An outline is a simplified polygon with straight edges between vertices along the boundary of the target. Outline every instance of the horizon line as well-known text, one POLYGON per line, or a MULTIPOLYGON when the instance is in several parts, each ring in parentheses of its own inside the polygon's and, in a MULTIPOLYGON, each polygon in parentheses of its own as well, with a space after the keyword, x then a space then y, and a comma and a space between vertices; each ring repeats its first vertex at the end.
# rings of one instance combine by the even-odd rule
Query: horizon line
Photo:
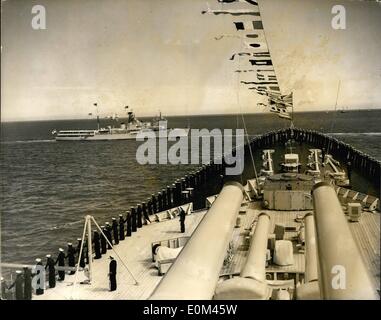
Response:
MULTIPOLYGON (((175 117, 192 117, 213 116, 229 116, 238 115, 245 114, 243 115, 264 114, 273 114, 270 112, 245 112, 243 113, 214 113, 192 114, 185 114, 171 115, 165 116, 166 118, 175 117)), ((0 118, 0 123, 23 122, 31 122, 54 121, 59 121, 82 120, 96 120, 96 118, 60 118, 42 119, 20 120, 22 119, 16 120, 4 120, 0 118)), ((322 109, 320 110, 315 110, 295 111, 292 113, 297 114, 304 113, 335 112, 339 112, 343 109, 336 110, 328 109, 322 109)), ((369 108, 345 109, 345 113, 349 112, 358 111, 370 111, 381 110, 381 107, 373 107, 369 108)), ((139 116, 139 118, 151 118, 156 116, 154 115, 147 115, 143 116, 139 116)), ((119 117, 120 120, 128 117, 124 117, 119 117)), ((101 120, 105 120, 107 118, 100 118, 101 120)))

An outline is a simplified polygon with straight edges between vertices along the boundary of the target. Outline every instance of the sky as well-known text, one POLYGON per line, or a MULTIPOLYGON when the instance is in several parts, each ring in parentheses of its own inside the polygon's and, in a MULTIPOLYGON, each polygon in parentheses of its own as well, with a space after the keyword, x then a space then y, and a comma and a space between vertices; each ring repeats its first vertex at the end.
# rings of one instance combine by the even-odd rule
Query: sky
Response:
MULTIPOLYGON (((223 15, 202 15, 201 11, 209 6, 218 10, 222 6, 215 0, 37 0, 2 0, 1 79, 1 121, 87 118, 89 112, 95 113, 93 103, 97 102, 101 116, 116 113, 123 117, 124 106, 129 105, 140 116, 152 116, 160 110, 166 115, 179 115, 262 112, 257 106, 260 97, 240 84, 241 76, 234 72, 242 62, 229 61, 232 54, 239 51, 241 40, 233 37, 226 37, 218 41, 213 38, 222 34, 237 34, 233 22, 245 19, 223 15), (38 3, 46 8, 46 30, 35 30, 31 27, 32 7, 38 3)), ((319 0, 261 0, 260 5, 262 18, 272 58, 282 93, 294 92, 294 111, 333 110, 338 94, 338 109, 381 108, 381 4, 373 2, 319 0), (334 30, 331 26, 332 6, 340 3, 346 7, 346 30, 334 30)))

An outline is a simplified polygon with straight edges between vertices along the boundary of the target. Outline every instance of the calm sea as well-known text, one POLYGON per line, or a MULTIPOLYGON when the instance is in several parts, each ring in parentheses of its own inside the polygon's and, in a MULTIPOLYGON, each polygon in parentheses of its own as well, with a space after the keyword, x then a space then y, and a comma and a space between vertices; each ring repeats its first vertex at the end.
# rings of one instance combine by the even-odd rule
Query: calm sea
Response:
MULTIPOLYGON (((159 191, 179 177, 194 169, 195 165, 138 165, 135 156, 138 143, 134 141, 93 142, 89 143, 77 142, 66 143, 55 142, 50 134, 53 129, 91 129, 96 126, 93 120, 71 120, 69 121, 45 121, 1 123, 1 146, 1 257, 3 262, 32 263, 35 257, 43 257, 48 253, 55 255, 59 247, 66 247, 67 241, 74 241, 81 233, 85 214, 91 214, 101 223, 109 221, 141 201, 145 201, 153 192, 159 191)), ((343 113, 299 113, 295 115, 295 126, 319 130, 331 134, 380 160, 381 156, 381 109, 372 111, 355 111, 343 113)), ((189 125, 193 128, 243 128, 241 116, 232 115, 214 116, 168 117, 170 127, 184 127, 189 125)), ((249 135, 257 135, 267 131, 286 127, 287 123, 271 115, 245 115, 245 121, 249 135)))

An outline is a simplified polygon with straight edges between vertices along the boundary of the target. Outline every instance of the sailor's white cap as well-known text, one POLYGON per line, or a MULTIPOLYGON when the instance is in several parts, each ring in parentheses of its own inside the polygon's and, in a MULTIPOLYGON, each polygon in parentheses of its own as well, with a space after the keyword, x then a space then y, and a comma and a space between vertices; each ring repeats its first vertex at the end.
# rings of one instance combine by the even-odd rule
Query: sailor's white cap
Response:
POLYGON ((70 242, 67 243, 68 246, 72 246, 72 243, 70 242))
POLYGON ((119 217, 123 217, 123 215, 121 214, 119 214, 119 217))
POLYGON ((35 260, 37 263, 41 262, 41 259, 40 258, 36 258, 35 260))
POLYGON ((112 220, 116 220, 116 218, 114 217, 112 217, 112 220))
POLYGON ((109 225, 109 222, 104 223, 107 225, 109 225))
POLYGON ((102 225, 99 227, 103 228, 106 226, 102 225))
POLYGON ((81 238, 77 238, 77 241, 81 241, 82 239, 81 238))
POLYGON ((16 270, 16 274, 22 274, 22 271, 20 270, 16 270))
POLYGON ((61 252, 64 252, 64 249, 63 248, 59 248, 60 253, 61 252))
POLYGON ((47 254, 46 257, 47 258, 51 258, 51 254, 47 254))

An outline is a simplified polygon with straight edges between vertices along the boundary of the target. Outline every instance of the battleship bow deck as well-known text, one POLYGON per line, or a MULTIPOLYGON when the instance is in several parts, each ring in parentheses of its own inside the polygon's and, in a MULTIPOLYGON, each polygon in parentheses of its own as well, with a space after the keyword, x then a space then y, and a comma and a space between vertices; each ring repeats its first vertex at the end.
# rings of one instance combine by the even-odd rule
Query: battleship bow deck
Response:
POLYGON ((186 229, 186 233, 180 233, 179 219, 168 220, 158 223, 153 223, 140 229, 114 247, 117 252, 139 283, 135 286, 134 281, 112 250, 109 250, 101 259, 93 260, 93 279, 91 284, 80 284, 80 282, 86 279, 82 270, 79 272, 76 286, 73 291, 73 284, 75 280, 75 275, 66 275, 64 282, 58 282, 55 288, 45 290, 44 295, 34 295, 33 300, 71 300, 75 299, 92 300, 138 300, 147 299, 163 277, 158 276, 158 272, 152 261, 151 246, 152 242, 169 239, 182 236, 190 236, 193 232, 203 217, 206 211, 198 211, 187 216, 185 221, 186 229), (117 290, 110 292, 108 275, 110 254, 118 261, 117 280, 117 290))

